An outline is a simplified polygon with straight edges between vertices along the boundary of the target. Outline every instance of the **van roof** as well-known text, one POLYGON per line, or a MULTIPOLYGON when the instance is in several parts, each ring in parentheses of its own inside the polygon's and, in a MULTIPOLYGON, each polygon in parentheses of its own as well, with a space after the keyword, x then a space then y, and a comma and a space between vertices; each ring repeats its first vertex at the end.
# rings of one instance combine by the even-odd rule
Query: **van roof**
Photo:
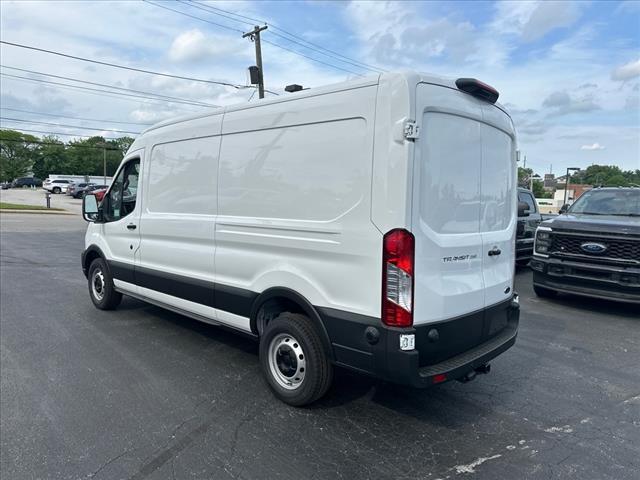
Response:
MULTIPOLYGON (((456 79, 423 74, 412 71, 402 71, 369 75, 333 84, 303 90, 292 93, 285 93, 253 103, 243 103, 225 106, 194 114, 179 116, 159 122, 142 131, 139 136, 156 129, 174 124, 221 114, 229 112, 255 108, 265 105, 294 101, 298 99, 369 86, 378 84, 381 78, 389 79, 400 77, 404 79, 408 85, 420 83, 428 83, 442 86, 453 89, 459 90, 455 83, 456 79)), ((497 101, 494 105, 502 110, 508 115, 505 109, 497 101)))

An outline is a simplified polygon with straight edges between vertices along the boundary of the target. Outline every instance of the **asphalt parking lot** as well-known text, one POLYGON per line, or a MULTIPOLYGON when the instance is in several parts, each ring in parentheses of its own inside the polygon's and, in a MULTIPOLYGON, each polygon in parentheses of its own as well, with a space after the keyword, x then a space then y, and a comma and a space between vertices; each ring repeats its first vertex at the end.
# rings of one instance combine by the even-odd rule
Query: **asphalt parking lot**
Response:
POLYGON ((640 458, 640 316, 634 307, 569 297, 541 301, 532 294, 530 270, 518 271, 516 285, 521 297, 522 313, 519 337, 516 346, 492 362, 492 372, 468 384, 450 383, 426 391, 399 387, 340 371, 328 396, 310 408, 298 409, 282 404, 271 395, 260 373, 255 342, 128 298, 115 313, 95 310, 89 298, 79 262, 85 224, 76 216, 4 214, 0 216, 0 383, 1 477, 7 479, 62 479, 279 478, 286 479, 363 478, 440 479, 453 478, 502 479, 638 479, 640 458))
MULTIPOLYGON (((41 206, 46 206, 46 191, 41 188, 34 189, 24 188, 11 188, 13 189, 0 190, 0 201, 10 203, 23 204, 41 206)), ((53 208, 60 208, 70 212, 81 214, 82 206, 82 199, 75 199, 69 195, 63 194, 52 194, 50 198, 50 206, 53 208)))

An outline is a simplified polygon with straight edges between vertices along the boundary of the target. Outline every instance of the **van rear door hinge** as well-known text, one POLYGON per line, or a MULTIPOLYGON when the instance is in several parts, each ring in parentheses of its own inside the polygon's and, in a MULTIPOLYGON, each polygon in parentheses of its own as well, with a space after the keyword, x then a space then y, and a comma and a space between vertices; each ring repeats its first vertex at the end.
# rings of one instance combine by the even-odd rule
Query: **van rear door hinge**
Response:
POLYGON ((414 121, 406 121, 404 127, 404 137, 409 140, 414 140, 418 138, 419 136, 419 128, 418 124, 414 121))

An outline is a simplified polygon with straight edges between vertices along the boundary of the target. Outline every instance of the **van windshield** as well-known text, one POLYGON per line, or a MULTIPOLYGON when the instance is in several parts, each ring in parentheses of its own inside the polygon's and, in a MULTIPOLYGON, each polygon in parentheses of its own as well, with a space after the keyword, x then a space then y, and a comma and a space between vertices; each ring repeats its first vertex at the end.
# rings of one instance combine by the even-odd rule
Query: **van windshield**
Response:
POLYGON ((577 200, 569 210, 570 213, 577 214, 607 215, 628 216, 640 216, 640 189, 597 189, 586 192, 577 200))

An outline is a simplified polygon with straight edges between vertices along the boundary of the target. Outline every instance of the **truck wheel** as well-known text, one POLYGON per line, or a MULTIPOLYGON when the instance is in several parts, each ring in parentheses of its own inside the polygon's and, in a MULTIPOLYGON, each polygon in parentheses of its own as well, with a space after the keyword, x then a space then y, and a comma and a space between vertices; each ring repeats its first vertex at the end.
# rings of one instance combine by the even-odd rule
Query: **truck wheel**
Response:
POLYGON ((122 299, 122 294, 116 291, 113 284, 113 280, 104 260, 101 258, 96 258, 90 265, 88 277, 88 286, 91 299, 97 308, 103 310, 111 310, 116 308, 120 303, 122 299))
POLYGON ((535 293, 538 297, 545 298, 552 298, 556 296, 557 296, 557 291, 542 287, 535 285, 533 287, 535 293))
POLYGON ((54 187, 53 189, 53 193, 55 194, 59 194, 61 193, 61 189, 58 187, 54 187))
POLYGON ((277 397, 284 402, 293 406, 303 406, 311 403, 323 396, 328 389, 332 381, 333 373, 332 366, 323 347, 322 340, 309 318, 300 314, 285 312, 267 324, 260 341, 260 363, 269 385, 277 397))
POLYGON ((530 260, 528 259, 523 259, 519 260, 516 260, 516 265, 519 267, 525 267, 529 264, 530 260))

